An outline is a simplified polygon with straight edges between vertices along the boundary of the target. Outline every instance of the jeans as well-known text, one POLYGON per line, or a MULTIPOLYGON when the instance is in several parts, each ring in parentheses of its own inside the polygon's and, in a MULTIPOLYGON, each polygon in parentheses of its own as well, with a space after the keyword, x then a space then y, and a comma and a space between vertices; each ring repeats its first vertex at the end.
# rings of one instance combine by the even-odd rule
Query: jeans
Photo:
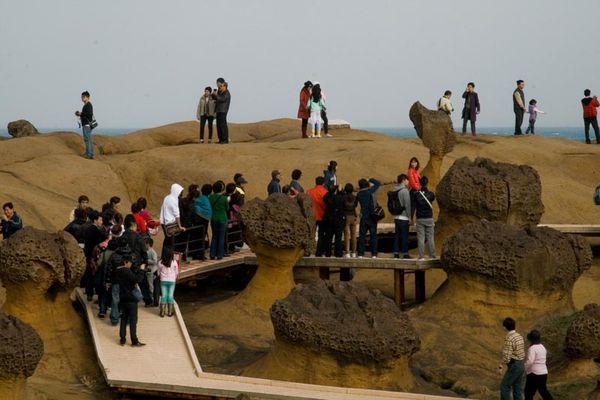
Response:
POLYGON ((161 304, 173 304, 174 302, 174 298, 175 282, 171 282, 161 281, 160 285, 161 287, 161 304))
POLYGON ((114 282, 111 286, 111 293, 112 297, 111 302, 111 308, 110 319, 113 324, 117 324, 119 322, 120 314, 119 308, 120 298, 120 285, 114 282))
POLYGON ((475 121, 467 119, 463 119, 463 122, 462 133, 466 133, 467 125, 467 121, 470 121, 470 126, 472 135, 473 134, 475 134, 476 130, 476 125, 475 121))
POLYGON ((210 246, 210 257, 213 258, 222 259, 224 255, 225 245, 226 223, 227 222, 211 221, 212 235, 210 246))
POLYGON ((509 365, 505 374, 501 382, 501 400, 511 400, 511 390, 512 388, 513 400, 523 400, 523 385, 522 381, 524 370, 524 363, 521 359, 521 361, 516 361, 509 365))
POLYGON ((361 216, 359 226, 358 251, 357 250, 358 256, 363 256, 365 251, 365 245, 366 233, 369 232, 370 234, 370 238, 371 252, 372 256, 377 256, 377 244, 378 240, 377 235, 377 222, 373 220, 370 216, 361 216))
POLYGON ((520 109, 516 110, 514 110, 515 116, 515 130, 514 134, 517 135, 521 135, 522 133, 521 127, 523 122, 524 114, 524 110, 520 109))
POLYGON ((399 255, 400 251, 404 255, 408 255, 409 248, 408 250, 409 242, 408 244, 409 234, 409 226, 410 224, 408 220, 394 219, 395 227, 395 232, 393 246, 393 251, 394 255, 399 255))
POLYGON ((92 135, 91 137, 92 130, 90 126, 85 124, 82 128, 84 142, 85 144, 85 156, 89 158, 93 158, 93 148, 92 135))
POLYGON ((527 130, 526 129, 526 134, 530 133, 532 134, 536 133, 534 132, 534 128, 536 120, 529 120, 529 124, 527 130))
POLYGON ((222 112, 216 114, 217 135, 218 135, 219 143, 227 143, 229 142, 228 137, 228 129, 226 117, 227 117, 227 113, 222 113, 222 112))
POLYGON ((155 272, 157 271, 157 267, 156 265, 152 266, 148 265, 146 271, 146 276, 148 287, 149 296, 150 298, 154 298, 154 286, 155 272))
POLYGON ((208 139, 212 141, 213 131, 213 125, 214 117, 201 116, 200 119, 200 140, 204 140, 204 131, 206 123, 208 122, 208 139))
POLYGON ((538 391, 543 400, 553 400, 552 396, 549 392, 546 386, 547 380, 547 374, 543 375, 538 375, 531 373, 526 375, 526 382, 524 392, 525 396, 525 400, 533 400, 535 395, 536 391, 538 391))
POLYGON ((323 256, 325 252, 325 248, 326 230, 325 222, 323 221, 316 221, 317 229, 317 241, 316 254, 314 254, 318 257, 323 256))
POLYGON ((416 227, 418 242, 418 250, 419 258, 423 258, 424 254, 425 242, 427 242, 428 251, 430 257, 435 258, 434 228, 434 222, 432 218, 425 219, 416 219, 416 227))
POLYGON ((121 341, 125 341, 126 335, 126 329, 128 323, 130 327, 130 335, 132 344, 138 343, 137 332, 138 308, 137 302, 120 303, 122 314, 120 326, 120 337, 121 341))
POLYGON ((586 143, 590 143, 589 133, 590 125, 592 126, 594 130, 597 143, 600 143, 600 130, 598 124, 597 117, 590 117, 588 118, 584 118, 584 122, 585 134, 586 143))

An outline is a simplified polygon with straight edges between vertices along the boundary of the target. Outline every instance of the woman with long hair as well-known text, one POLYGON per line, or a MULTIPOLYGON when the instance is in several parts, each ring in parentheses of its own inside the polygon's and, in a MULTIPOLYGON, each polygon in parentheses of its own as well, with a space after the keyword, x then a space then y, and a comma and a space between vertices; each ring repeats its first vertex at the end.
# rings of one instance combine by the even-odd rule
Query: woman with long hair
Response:
POLYGON ((313 87, 312 90, 311 96, 307 103, 307 107, 310 111, 310 117, 312 133, 311 137, 316 138, 321 138, 321 127, 322 121, 321 116, 321 112, 325 106, 324 100, 322 99, 320 87, 313 87))
POLYGON ((409 187, 411 203, 411 213, 410 217, 411 221, 414 219, 414 215, 416 210, 415 203, 415 197, 418 191, 422 190, 421 189, 420 178, 421 180, 420 171, 420 165, 419 161, 416 157, 412 157, 410 160, 407 173, 409 182, 409 187))
POLYGON ((166 314, 169 316, 173 316, 174 310, 174 297, 175 285, 179 271, 178 263, 174 258, 173 251, 167 246, 163 251, 161 258, 158 264, 158 274, 160 278, 161 296, 159 311, 160 316, 162 317, 166 314))
POLYGON ((552 400, 553 398, 546 387, 548 374, 548 370, 546 364, 546 356, 547 352, 541 341, 541 336, 539 330, 532 330, 527 336, 527 338, 530 343, 525 364, 526 382, 524 392, 525 400, 533 400, 536 393, 538 391, 543 400, 552 400))
POLYGON ((308 126, 308 121, 310 117, 310 109, 306 106, 310 98, 311 94, 312 83, 310 81, 306 81, 303 86, 300 92, 299 101, 299 105, 297 117, 302 120, 301 130, 302 128, 302 138, 308 138, 307 130, 308 126))

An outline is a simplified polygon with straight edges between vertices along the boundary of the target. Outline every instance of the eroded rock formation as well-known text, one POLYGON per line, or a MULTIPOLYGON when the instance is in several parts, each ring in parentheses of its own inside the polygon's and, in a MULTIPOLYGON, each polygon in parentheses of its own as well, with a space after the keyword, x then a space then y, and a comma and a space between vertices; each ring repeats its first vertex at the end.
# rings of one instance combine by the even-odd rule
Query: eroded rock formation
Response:
POLYGON ((428 164, 423 170, 421 174, 428 177, 430 189, 435 190, 440 180, 440 172, 442 163, 444 156, 453 150, 455 143, 455 136, 450 117, 445 112, 429 110, 419 102, 415 102, 410 109, 409 114, 410 119, 413 123, 418 136, 422 139, 423 143, 430 151, 430 158, 428 164))
POLYGON ((544 206, 541 199, 541 182, 538 173, 531 166, 499 163, 483 158, 478 158, 472 161, 464 157, 457 160, 447 172, 439 183, 436 193, 440 211, 436 233, 436 242, 442 244, 445 239, 457 231, 465 224, 482 220, 503 222, 521 227, 538 224, 544 211, 544 206))
POLYGON ((277 341, 268 355, 246 370, 246 374, 308 383, 398 390, 411 388, 414 382, 409 366, 411 356, 419 350, 420 341, 407 316, 388 297, 359 283, 318 281, 313 283, 297 285, 286 298, 275 302, 271 308, 271 318, 277 341))
POLYGON ((38 135, 39 133, 37 129, 29 121, 25 120, 18 120, 10 122, 7 126, 8 133, 15 138, 38 135))
POLYGON ((283 194, 274 194, 263 200, 256 198, 246 203, 240 212, 245 241, 256 255, 258 260, 258 270, 246 289, 238 296, 238 300, 263 309, 267 311, 275 300, 285 297, 294 286, 293 267, 300 257, 313 250, 315 226, 312 212, 312 203, 309 196, 302 194, 293 199, 283 194))
POLYGON ((581 312, 579 312, 567 331, 567 335, 565 344, 567 353, 570 357, 577 358, 596 358, 600 357, 600 304, 587 304, 581 312))

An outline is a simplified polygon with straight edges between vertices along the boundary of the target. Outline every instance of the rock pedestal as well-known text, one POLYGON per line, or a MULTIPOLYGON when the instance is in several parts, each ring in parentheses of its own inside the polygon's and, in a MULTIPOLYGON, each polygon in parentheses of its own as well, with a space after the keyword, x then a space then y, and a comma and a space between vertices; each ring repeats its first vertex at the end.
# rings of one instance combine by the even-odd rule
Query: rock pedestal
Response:
POLYGON ((25 120, 19 120, 10 122, 7 126, 8 133, 12 136, 16 138, 30 136, 38 135, 39 133, 35 127, 29 121, 25 120))

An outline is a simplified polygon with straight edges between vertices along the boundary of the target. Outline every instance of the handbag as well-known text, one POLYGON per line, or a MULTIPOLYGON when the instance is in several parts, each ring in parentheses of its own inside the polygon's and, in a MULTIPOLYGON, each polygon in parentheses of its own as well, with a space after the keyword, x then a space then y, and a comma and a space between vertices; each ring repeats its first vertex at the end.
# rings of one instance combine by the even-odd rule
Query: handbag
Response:
POLYGON ((373 205, 374 205, 373 209, 370 214, 370 216, 373 220, 378 221, 382 220, 385 216, 385 212, 382 206, 379 205, 376 200, 374 194, 373 197, 373 205))
POLYGON ((90 123, 90 128, 93 129, 97 127, 98 126, 98 122, 96 120, 94 116, 92 116, 90 123))
POLYGON ((174 221, 174 222, 167 224, 164 225, 164 229, 166 237, 171 237, 176 235, 180 233, 182 231, 177 222, 178 221, 174 221))
POLYGON ((137 302, 143 300, 143 296, 139 286, 135 285, 137 286, 132 290, 132 294, 136 301, 137 302))

